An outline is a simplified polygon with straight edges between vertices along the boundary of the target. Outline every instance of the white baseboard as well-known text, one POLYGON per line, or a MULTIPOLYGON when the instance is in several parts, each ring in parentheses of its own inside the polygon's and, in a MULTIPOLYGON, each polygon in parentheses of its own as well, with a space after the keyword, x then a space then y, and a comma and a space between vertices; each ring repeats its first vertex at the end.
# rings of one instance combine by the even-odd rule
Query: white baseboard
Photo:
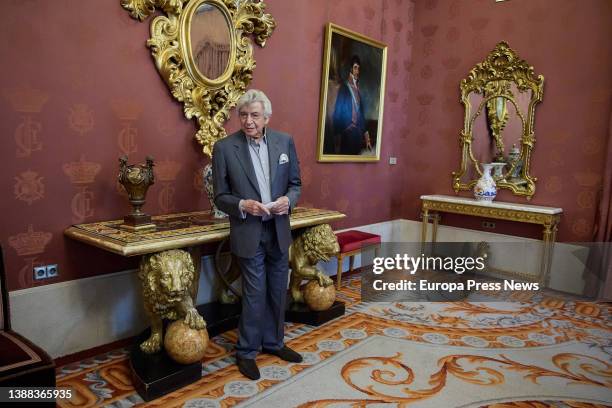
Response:
MULTIPOLYGON (((74 353, 137 335, 149 325, 142 305, 141 286, 135 269, 116 273, 64 282, 10 292, 11 318, 12 328, 44 349, 54 358, 74 353)), ((200 276, 198 295, 198 304, 207 303, 216 299, 216 288, 220 286, 212 268, 212 256, 205 256, 202 261, 202 272, 200 276)))
MULTIPOLYGON (((12 328, 43 348, 54 358, 78 352, 136 335, 148 325, 143 311, 140 284, 135 270, 110 274, 10 292, 12 328)), ((582 279, 583 266, 573 254, 575 246, 557 243, 554 254, 551 278, 551 288, 568 292, 581 293, 584 283, 582 279)), ((381 235, 382 242, 420 242, 421 222, 399 219, 391 221, 350 228, 381 235)), ((511 236, 444 226, 439 226, 438 242, 515 242, 525 244, 525 248, 536 248, 538 241, 511 236)), ((220 284, 212 268, 212 256, 203 257, 198 296, 198 304, 207 303, 216 299, 220 284)), ((510 257, 510 262, 520 260, 520 267, 529 270, 537 267, 539 258, 537 251, 529 250, 525 255, 510 257)), ((336 273, 336 259, 319 265, 330 276, 336 273)), ((355 267, 360 266, 360 257, 356 256, 355 267)), ((348 259, 343 269, 348 270, 348 259)))
MULTIPOLYGON (((493 265, 497 268, 507 271, 522 272, 537 278, 540 272, 542 244, 540 240, 447 226, 438 225, 437 242, 487 242, 490 246, 493 257, 493 265)), ((583 278, 584 266, 584 260, 578 257, 576 253, 585 248, 573 244, 555 243, 551 267, 550 283, 549 287, 555 290, 582 295, 585 283, 583 278)), ((351 228, 381 235, 382 243, 420 243, 421 237, 421 222, 401 219, 351 228)), ((337 263, 334 259, 329 262, 318 265, 329 275, 336 275, 337 263)), ((361 266, 361 257, 356 254, 354 268, 361 266)), ((348 270, 348 259, 344 259, 343 271, 348 270)), ((428 229, 428 240, 430 240, 432 230, 431 225, 428 229)))

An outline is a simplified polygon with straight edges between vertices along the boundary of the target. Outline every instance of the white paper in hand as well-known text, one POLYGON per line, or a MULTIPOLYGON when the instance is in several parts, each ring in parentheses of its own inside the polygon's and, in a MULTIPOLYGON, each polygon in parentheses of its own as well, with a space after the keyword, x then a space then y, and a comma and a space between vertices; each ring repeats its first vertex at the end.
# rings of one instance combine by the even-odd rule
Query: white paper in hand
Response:
MULTIPOLYGON (((271 211, 273 207, 279 204, 278 201, 273 201, 275 202, 271 202, 263 205, 271 211)), ((281 215, 288 214, 288 211, 286 211, 281 214, 277 214, 277 215, 281 215)))

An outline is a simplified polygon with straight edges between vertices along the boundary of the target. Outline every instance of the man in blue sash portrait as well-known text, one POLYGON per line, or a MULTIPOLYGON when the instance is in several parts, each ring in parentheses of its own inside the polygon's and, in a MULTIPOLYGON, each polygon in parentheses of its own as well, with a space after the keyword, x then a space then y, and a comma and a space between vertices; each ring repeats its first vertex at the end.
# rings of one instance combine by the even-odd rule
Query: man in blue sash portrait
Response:
POLYGON ((358 56, 354 55, 351 60, 350 72, 347 79, 342 84, 339 89, 335 105, 333 116, 333 122, 334 134, 339 135, 339 149, 338 154, 347 155, 359 155, 363 149, 372 149, 370 137, 369 133, 366 129, 366 123, 364 111, 364 105, 363 97, 359 88, 359 80, 361 63, 358 56))

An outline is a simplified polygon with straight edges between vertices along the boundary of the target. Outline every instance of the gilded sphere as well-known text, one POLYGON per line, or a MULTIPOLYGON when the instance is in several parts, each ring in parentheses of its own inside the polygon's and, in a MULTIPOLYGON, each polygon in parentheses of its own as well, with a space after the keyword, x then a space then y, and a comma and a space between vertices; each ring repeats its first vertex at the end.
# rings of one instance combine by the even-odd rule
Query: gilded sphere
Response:
POLYGON ((166 351, 171 358, 177 362, 183 364, 190 364, 201 360, 204 356, 209 340, 208 334, 206 329, 192 329, 181 320, 176 320, 170 324, 166 330, 164 341, 164 346, 166 351))
POLYGON ((304 287, 304 298, 305 302, 310 309, 314 311, 323 311, 329 309, 333 304, 335 300, 335 289, 333 284, 326 287, 320 286, 318 280, 312 280, 304 287))

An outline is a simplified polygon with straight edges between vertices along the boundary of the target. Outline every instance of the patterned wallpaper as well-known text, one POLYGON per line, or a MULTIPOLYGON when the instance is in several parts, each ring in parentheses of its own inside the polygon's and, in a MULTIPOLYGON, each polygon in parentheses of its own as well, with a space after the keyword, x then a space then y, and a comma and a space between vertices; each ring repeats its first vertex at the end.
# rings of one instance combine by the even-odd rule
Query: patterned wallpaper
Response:
MULTIPOLYGON (((340 229, 398 218, 418 219, 420 193, 452 194, 450 173, 459 166, 458 134, 462 120, 458 83, 475 63, 483 59, 499 40, 505 40, 546 77, 544 101, 538 108, 533 174, 539 178, 535 204, 562 206, 566 211, 559 236, 566 240, 588 239, 592 227, 596 192, 599 187, 610 102, 612 56, 603 50, 610 49, 610 1, 557 1, 553 7, 545 0, 494 2, 490 0, 376 0, 267 0, 268 9, 279 25, 264 49, 255 48, 257 65, 252 86, 265 90, 272 101, 274 113, 269 126, 293 134, 301 163, 304 190, 300 204, 343 211, 349 217, 333 226, 340 229), (378 163, 316 163, 317 127, 325 24, 329 21, 389 44, 381 159, 378 163), (389 166, 388 156, 397 156, 398 165, 389 166)), ((5 194, 0 206, 0 242, 4 248, 10 290, 115 272, 137 266, 137 259, 125 259, 65 238, 62 231, 71 224, 122 218, 129 210, 126 197, 116 182, 119 156, 129 154, 129 163, 142 162, 147 154, 156 158, 156 184, 150 188, 144 210, 152 215, 209 208, 198 174, 206 162, 193 138, 196 126, 184 118, 181 105, 174 101, 158 74, 144 42, 149 38, 149 23, 133 21, 116 0, 50 1, 12 0, 3 5, 4 24, 0 25, 0 52, 4 61, 0 85, 0 130, 4 136, 0 153, 0 187, 5 194), (32 278, 33 265, 59 263, 61 277, 36 283, 32 278)), ((234 114, 226 127, 229 133, 239 128, 234 114)), ((500 200, 522 201, 508 194, 500 194, 500 200)))
MULTIPOLYGON (((452 194, 450 172, 460 169, 459 136, 463 121, 463 107, 460 103, 459 83, 476 63, 481 62, 499 41, 505 41, 540 74, 545 77, 543 102, 536 107, 535 131, 536 143, 532 159, 531 174, 538 178, 535 195, 530 203, 564 208, 564 214, 561 221, 558 239, 564 241, 590 241, 602 178, 611 107, 612 81, 612 55, 609 51, 612 34, 612 2, 605 0, 581 1, 513 0, 497 3, 492 0, 425 0, 416 2, 414 29, 415 40, 408 69, 412 77, 408 110, 410 148, 404 151, 410 164, 411 186, 403 195, 404 203, 409 212, 418 207, 420 193, 452 194)), ((480 220, 445 216, 445 223, 479 229, 480 220)), ((499 223, 495 232, 519 232, 524 229, 529 236, 541 237, 541 231, 499 223)), ((497 200, 527 203, 525 199, 504 191, 498 194, 497 200)), ((405 218, 415 218, 413 212, 404 214, 405 218)))
MULTIPOLYGON (((145 42, 149 37, 149 21, 141 23, 131 19, 118 0, 76 2, 59 0, 53 2, 9 1, 3 8, 5 24, 0 27, 0 53, 5 56, 0 88, 1 131, 4 136, 0 159, 0 188, 6 193, 0 207, 0 240, 5 252, 10 290, 115 272, 137 266, 137 259, 126 259, 65 238, 62 231, 71 224, 122 218, 129 210, 126 196, 117 183, 118 158, 127 153, 130 163, 143 162, 146 155, 155 157, 156 183, 149 190, 144 210, 151 215, 209 208, 198 173, 207 162, 193 138, 196 126, 184 118, 181 105, 174 101, 155 68, 145 42), (32 266, 59 263, 60 278, 33 282, 32 266)), ((272 100, 274 113, 269 126, 294 135, 303 173, 302 205, 341 210, 349 216, 335 228, 373 223, 399 217, 404 213, 399 192, 405 187, 393 181, 406 173, 406 161, 392 167, 387 164, 390 152, 397 155, 405 141, 403 134, 409 126, 404 114, 408 105, 408 73, 405 68, 411 51, 413 6, 409 1, 299 1, 268 0, 268 9, 279 25, 264 49, 255 48, 257 65, 252 86, 263 89, 272 100), (328 20, 389 44, 388 71, 382 142, 382 159, 379 163, 317 164, 316 159, 317 129, 324 29, 328 20)), ((239 129, 235 114, 226 127, 229 133, 239 129)))

